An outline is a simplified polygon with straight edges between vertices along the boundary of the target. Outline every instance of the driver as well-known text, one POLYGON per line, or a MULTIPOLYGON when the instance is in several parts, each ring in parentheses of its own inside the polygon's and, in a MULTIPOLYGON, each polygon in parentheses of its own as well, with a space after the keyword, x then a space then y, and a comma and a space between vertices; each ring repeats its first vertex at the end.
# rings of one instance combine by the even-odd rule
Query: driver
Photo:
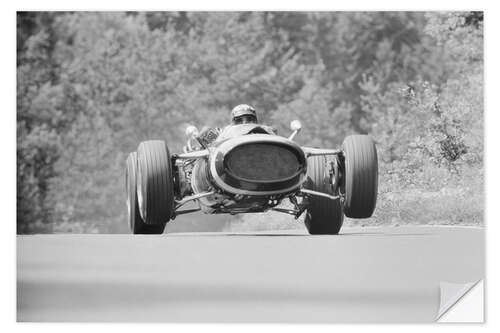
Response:
POLYGON ((231 112, 231 121, 233 125, 252 123, 256 124, 258 122, 255 109, 251 106, 246 104, 241 104, 235 107, 234 107, 232 111, 231 112))
POLYGON ((264 134, 277 134, 276 129, 272 127, 260 124, 258 122, 256 111, 252 106, 245 104, 241 104, 233 108, 231 112, 231 124, 225 127, 222 132, 219 138, 221 140, 237 136, 248 134, 255 134, 259 133, 264 134))
POLYGON ((245 104, 240 104, 232 109, 231 114, 231 124, 230 124, 222 129, 218 128, 209 128, 203 129, 197 138, 198 142, 205 148, 213 142, 217 140, 224 140, 229 138, 247 134, 250 133, 254 133, 277 134, 276 129, 263 125, 257 125, 258 121, 256 111, 252 106, 245 104))

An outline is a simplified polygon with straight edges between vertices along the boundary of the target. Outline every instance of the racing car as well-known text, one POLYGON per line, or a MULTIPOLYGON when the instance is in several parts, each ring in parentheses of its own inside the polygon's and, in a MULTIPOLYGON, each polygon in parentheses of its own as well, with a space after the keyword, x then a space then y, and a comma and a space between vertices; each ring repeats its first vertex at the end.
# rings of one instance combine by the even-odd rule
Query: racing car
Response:
POLYGON ((136 152, 130 153, 126 161, 126 198, 129 226, 132 234, 162 234, 167 223, 180 215, 201 211, 207 214, 236 214, 275 211, 291 215, 297 219, 304 214, 304 222, 307 230, 311 235, 338 234, 343 224, 344 216, 351 218, 369 218, 373 213, 377 202, 378 170, 377 152, 373 139, 367 135, 352 135, 345 138, 341 147, 337 149, 325 149, 300 146, 293 140, 302 127, 298 120, 293 120, 290 125, 292 132, 288 137, 280 136, 270 127, 257 124, 245 124, 229 126, 223 130, 211 128, 199 132, 193 125, 186 128, 187 142, 181 153, 171 154, 164 140, 152 140, 140 142, 136 152), (194 208, 185 209, 185 204, 194 201, 194 208))

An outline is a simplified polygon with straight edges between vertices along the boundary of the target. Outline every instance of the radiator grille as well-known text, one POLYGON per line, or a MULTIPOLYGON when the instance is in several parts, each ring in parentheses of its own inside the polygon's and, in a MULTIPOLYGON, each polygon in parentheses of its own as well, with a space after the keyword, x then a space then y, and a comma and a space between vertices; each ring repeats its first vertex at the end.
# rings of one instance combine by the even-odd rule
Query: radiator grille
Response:
POLYGON ((248 180, 255 181, 276 181, 285 179, 294 176, 300 169, 301 165, 295 153, 289 149, 280 145, 264 143, 251 143, 242 145, 233 149, 225 158, 226 166, 234 176, 248 180))

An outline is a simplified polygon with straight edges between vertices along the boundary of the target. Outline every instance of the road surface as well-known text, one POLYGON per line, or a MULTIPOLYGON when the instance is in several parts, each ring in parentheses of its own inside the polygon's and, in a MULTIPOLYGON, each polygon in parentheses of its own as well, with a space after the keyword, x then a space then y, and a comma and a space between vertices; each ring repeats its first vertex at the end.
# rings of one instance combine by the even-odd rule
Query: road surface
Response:
POLYGON ((382 228, 345 228, 340 236, 308 236, 299 231, 246 234, 204 233, 190 234, 169 234, 158 236, 108 235, 51 235, 17 236, 17 321, 182 322, 272 322, 284 323, 375 322, 431 322, 435 320, 439 306, 439 281, 465 283, 484 278, 484 229, 452 227, 386 227, 382 228))

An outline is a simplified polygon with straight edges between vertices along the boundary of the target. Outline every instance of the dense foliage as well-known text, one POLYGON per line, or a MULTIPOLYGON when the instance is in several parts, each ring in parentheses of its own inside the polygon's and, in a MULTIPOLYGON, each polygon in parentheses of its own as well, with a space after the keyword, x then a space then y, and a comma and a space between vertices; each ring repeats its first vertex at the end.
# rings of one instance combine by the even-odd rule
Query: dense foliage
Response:
MULTIPOLYGON (((222 126, 227 123, 230 109, 240 103, 255 105, 262 122, 276 126, 280 133, 287 133, 290 120, 297 118, 303 122, 304 129, 297 139, 302 144, 337 147, 347 134, 370 133, 377 141, 381 168, 379 207, 370 223, 482 223, 483 170, 483 15, 477 12, 437 13, 387 12, 327 13, 272 12, 212 13, 193 12, 111 13, 19 12, 17 16, 17 233, 52 232, 126 232, 123 179, 125 158, 141 140, 157 138, 166 139, 172 151, 178 150, 184 142, 183 129, 187 123, 222 126)), ((193 219, 186 229, 197 228, 193 219)))

